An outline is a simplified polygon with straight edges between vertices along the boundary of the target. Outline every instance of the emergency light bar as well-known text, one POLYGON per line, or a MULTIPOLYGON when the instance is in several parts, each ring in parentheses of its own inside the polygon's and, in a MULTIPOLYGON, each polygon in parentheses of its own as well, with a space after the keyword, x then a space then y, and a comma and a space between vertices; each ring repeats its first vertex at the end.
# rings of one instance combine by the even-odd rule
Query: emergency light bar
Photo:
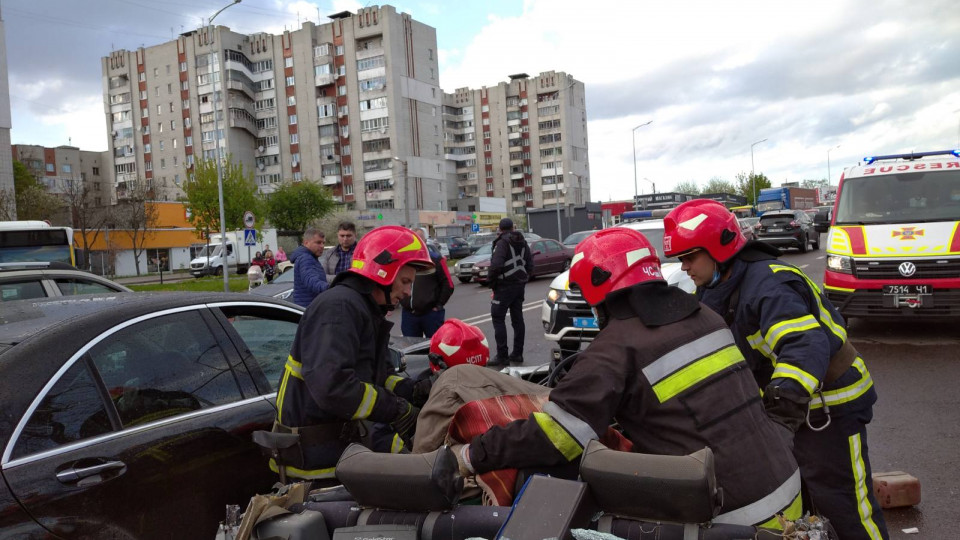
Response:
POLYGON ((865 164, 868 165, 880 160, 889 160, 898 159, 913 160, 928 156, 947 155, 952 155, 956 157, 960 157, 960 150, 945 150, 943 151, 934 151, 902 154, 884 155, 880 156, 866 157, 864 159, 865 164))

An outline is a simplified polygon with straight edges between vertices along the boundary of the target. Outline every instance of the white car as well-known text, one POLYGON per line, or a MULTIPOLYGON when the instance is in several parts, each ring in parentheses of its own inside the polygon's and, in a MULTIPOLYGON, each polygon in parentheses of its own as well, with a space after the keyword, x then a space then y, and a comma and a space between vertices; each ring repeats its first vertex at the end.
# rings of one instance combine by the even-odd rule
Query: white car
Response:
MULTIPOLYGON (((569 283, 569 271, 565 271, 554 278, 547 295, 543 302, 541 316, 547 340, 558 342, 561 350, 566 353, 574 352, 580 349, 580 343, 592 341, 599 329, 588 305, 578 290, 571 290, 569 283)), ((645 235, 660 255, 662 273, 668 284, 679 287, 683 290, 692 293, 697 289, 693 282, 685 272, 681 270, 681 265, 677 259, 664 258, 662 245, 664 230, 662 218, 624 223, 618 226, 634 229, 645 235)))

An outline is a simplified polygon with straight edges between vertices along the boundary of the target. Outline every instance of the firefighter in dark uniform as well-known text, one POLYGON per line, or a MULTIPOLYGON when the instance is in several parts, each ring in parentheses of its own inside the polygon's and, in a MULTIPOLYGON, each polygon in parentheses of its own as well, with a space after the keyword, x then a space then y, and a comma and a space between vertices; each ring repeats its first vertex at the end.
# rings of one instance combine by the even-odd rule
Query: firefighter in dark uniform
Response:
MULTIPOLYGON (((280 383, 277 400, 278 412, 274 431, 300 433, 300 445, 282 456, 288 477, 318 481, 315 485, 324 485, 323 480, 334 479, 334 466, 347 444, 359 441, 360 421, 366 420, 390 425, 395 433, 391 451, 409 448, 416 423, 418 409, 410 403, 414 396, 414 380, 396 376, 389 360, 388 343, 392 323, 385 320, 386 313, 394 309, 400 300, 408 296, 417 273, 433 271, 434 265, 424 244, 416 234, 402 227, 384 226, 371 231, 357 244, 350 269, 338 275, 332 286, 311 304, 301 319, 280 383)), ((271 460, 271 468, 277 471, 277 465, 271 460)))
POLYGON ((638 452, 666 455, 687 455, 708 446, 714 451, 718 485, 723 489, 723 506, 716 522, 779 528, 775 514, 782 511, 788 519, 800 518, 800 474, 779 427, 765 415, 755 381, 723 320, 689 294, 668 285, 663 279, 656 250, 641 233, 627 228, 607 228, 580 242, 571 263, 570 278, 596 313, 601 331, 552 391, 542 412, 532 414, 529 418, 492 428, 466 445, 455 447, 464 474, 500 469, 560 466, 581 458, 584 447, 616 421, 638 452))
POLYGON ((702 302, 725 318, 761 389, 769 416, 795 433, 793 444, 811 509, 828 518, 842 539, 888 539, 883 515, 873 493, 866 431, 877 396, 867 366, 848 341, 844 320, 819 289, 802 271, 777 259, 780 250, 761 242, 747 242, 734 215, 717 201, 693 200, 683 203, 665 217, 664 253, 678 258, 699 289, 697 293, 702 302))
POLYGON ((533 270, 533 261, 531 252, 521 232, 514 230, 513 221, 504 217, 499 224, 500 234, 494 242, 488 278, 493 291, 491 303, 491 315, 496 345, 496 357, 486 365, 493 367, 504 367, 509 363, 522 364, 525 329, 522 309, 525 287, 533 270), (509 353, 505 316, 509 310, 513 332, 513 351, 509 353))

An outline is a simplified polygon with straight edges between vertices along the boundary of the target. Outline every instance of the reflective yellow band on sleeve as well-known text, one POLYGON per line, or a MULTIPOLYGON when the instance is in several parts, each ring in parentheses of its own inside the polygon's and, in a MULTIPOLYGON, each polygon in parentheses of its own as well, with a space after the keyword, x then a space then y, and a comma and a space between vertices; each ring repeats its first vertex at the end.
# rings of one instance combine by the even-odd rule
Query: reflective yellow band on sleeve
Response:
POLYGON ((302 364, 294 359, 292 355, 288 355, 288 357, 285 366, 285 370, 287 371, 297 378, 303 380, 302 369, 302 364))
POLYGON ((764 337, 764 340, 768 345, 771 350, 775 350, 781 338, 791 333, 804 331, 819 328, 820 324, 813 315, 808 314, 797 318, 779 322, 771 326, 764 337))
POLYGON ((392 440, 390 451, 390 453, 395 454, 399 453, 403 450, 404 446, 404 441, 399 435, 395 433, 392 440))
POLYGON ((803 386, 811 395, 815 392, 819 385, 819 380, 815 377, 801 369, 795 366, 780 361, 777 365, 770 379, 783 378, 794 380, 803 386))
MULTIPOLYGON (((288 476, 303 479, 311 479, 309 480, 335 478, 335 467, 307 470, 294 467, 287 465, 289 466, 285 466, 285 471, 288 476)), ((274 459, 269 459, 269 466, 272 471, 279 474, 279 469, 274 459)))
POLYGON ((744 361, 743 357, 736 345, 731 345, 692 363, 653 385, 653 389, 659 400, 662 403, 726 368, 733 366, 744 361))
POLYGON ((378 395, 377 391, 374 386, 363 382, 364 390, 361 402, 354 414, 353 414, 352 419, 366 419, 371 414, 378 395))
POLYGON ((764 340, 759 331, 757 333, 747 336, 748 343, 752 348, 771 361, 774 366, 776 365, 777 359, 776 355, 764 340))
POLYGON ((385 388, 393 393, 395 388, 404 378, 399 376, 391 375, 386 378, 385 384, 385 388))
POLYGON ((581 455, 583 450, 575 438, 571 435, 547 413, 537 412, 533 414, 535 420, 540 428, 558 451, 569 461, 571 461, 581 455))
POLYGON ((841 340, 845 341, 847 337, 846 329, 840 324, 834 320, 830 313, 823 304, 821 297, 821 289, 800 270, 791 266, 779 265, 770 265, 772 272, 787 271, 791 272, 802 278, 806 283, 810 289, 818 305, 820 321, 841 340))

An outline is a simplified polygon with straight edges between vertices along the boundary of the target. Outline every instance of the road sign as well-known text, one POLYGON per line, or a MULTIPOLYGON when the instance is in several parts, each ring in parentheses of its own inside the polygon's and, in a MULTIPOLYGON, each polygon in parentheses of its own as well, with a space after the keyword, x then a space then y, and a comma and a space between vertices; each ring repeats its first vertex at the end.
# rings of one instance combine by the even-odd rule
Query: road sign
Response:
POLYGON ((250 211, 246 211, 243 216, 243 223, 246 229, 253 229, 255 226, 255 218, 254 214, 250 211))
POLYGON ((244 229, 244 246, 256 246, 256 238, 257 234, 256 230, 252 229, 244 229))
POLYGON ((480 231, 480 225, 476 223, 473 223, 471 227, 472 232, 476 233, 480 231))

